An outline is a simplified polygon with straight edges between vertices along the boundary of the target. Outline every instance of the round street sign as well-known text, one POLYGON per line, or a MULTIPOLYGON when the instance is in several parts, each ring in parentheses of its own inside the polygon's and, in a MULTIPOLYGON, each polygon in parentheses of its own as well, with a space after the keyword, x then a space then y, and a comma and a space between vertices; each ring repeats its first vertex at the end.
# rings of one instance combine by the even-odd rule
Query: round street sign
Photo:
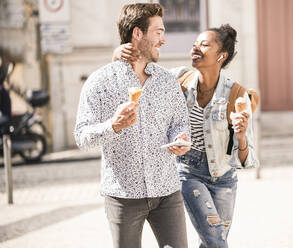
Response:
POLYGON ((70 22, 70 0, 38 0, 39 2, 39 13, 40 13, 39 17, 40 23, 47 23, 66 22, 70 22))
POLYGON ((46 9, 51 12, 56 12, 61 9, 64 3, 64 0, 44 0, 44 4, 46 9))

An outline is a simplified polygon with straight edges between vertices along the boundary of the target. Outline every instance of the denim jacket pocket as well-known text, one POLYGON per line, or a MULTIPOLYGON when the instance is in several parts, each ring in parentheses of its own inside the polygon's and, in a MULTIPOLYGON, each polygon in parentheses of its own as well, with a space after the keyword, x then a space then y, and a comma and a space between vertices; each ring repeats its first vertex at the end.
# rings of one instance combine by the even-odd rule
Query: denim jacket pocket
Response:
POLYGON ((212 112, 212 116, 213 124, 216 130, 223 131, 227 129, 228 127, 227 114, 227 110, 225 109, 221 110, 217 110, 212 112))

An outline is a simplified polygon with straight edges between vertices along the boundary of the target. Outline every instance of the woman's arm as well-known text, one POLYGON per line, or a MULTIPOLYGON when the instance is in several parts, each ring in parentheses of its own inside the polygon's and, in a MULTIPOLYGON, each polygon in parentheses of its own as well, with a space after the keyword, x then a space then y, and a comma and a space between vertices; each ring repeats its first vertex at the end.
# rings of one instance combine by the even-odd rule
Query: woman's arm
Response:
POLYGON ((235 124, 235 130, 239 129, 239 132, 235 132, 234 135, 234 143, 235 147, 234 147, 232 152, 235 159, 239 161, 239 166, 241 162, 242 167, 246 168, 253 167, 257 167, 259 164, 259 162, 256 155, 255 147, 254 143, 255 143, 254 139, 252 123, 252 116, 251 103, 247 93, 245 93, 244 97, 247 103, 247 113, 243 113, 241 118, 239 118, 243 120, 237 124, 235 124))
POLYGON ((130 63, 131 64, 137 61, 141 58, 140 55, 140 51, 136 48, 134 47, 132 43, 127 43, 119 46, 115 49, 113 53, 112 62, 116 61, 118 59, 122 59, 130 63))
POLYGON ((237 125, 236 123, 235 128, 240 131, 236 133, 236 135, 238 139, 238 156, 242 165, 245 161, 248 155, 248 143, 246 140, 246 133, 248 126, 249 113, 242 113, 242 116, 237 118, 241 120, 237 125))

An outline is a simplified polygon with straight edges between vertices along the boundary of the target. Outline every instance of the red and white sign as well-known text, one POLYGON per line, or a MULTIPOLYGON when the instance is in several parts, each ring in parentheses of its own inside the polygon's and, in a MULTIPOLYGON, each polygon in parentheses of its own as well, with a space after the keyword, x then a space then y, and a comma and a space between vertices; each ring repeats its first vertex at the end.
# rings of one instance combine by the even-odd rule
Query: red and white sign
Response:
POLYGON ((40 22, 43 23, 69 22, 70 20, 70 5, 69 0, 39 0, 39 4, 40 22))
POLYGON ((53 12, 59 12, 57 11, 61 10, 62 7, 64 3, 64 0, 44 0, 45 7, 48 11, 53 12))

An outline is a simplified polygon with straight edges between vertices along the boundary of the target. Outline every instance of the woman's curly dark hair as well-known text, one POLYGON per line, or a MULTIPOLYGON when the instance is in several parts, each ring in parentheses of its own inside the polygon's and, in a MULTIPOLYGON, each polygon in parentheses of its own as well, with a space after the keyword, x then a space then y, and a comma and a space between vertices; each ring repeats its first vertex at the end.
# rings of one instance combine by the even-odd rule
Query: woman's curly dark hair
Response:
POLYGON ((221 48, 219 52, 227 52, 228 54, 228 56, 224 62, 223 61, 222 68, 223 68, 231 62, 231 61, 237 53, 236 51, 235 53, 235 45, 237 41, 236 39, 237 35, 237 31, 228 24, 224 24, 226 25, 222 25, 218 28, 211 28, 207 30, 210 31, 214 31, 217 35, 216 42, 221 45, 221 48))

